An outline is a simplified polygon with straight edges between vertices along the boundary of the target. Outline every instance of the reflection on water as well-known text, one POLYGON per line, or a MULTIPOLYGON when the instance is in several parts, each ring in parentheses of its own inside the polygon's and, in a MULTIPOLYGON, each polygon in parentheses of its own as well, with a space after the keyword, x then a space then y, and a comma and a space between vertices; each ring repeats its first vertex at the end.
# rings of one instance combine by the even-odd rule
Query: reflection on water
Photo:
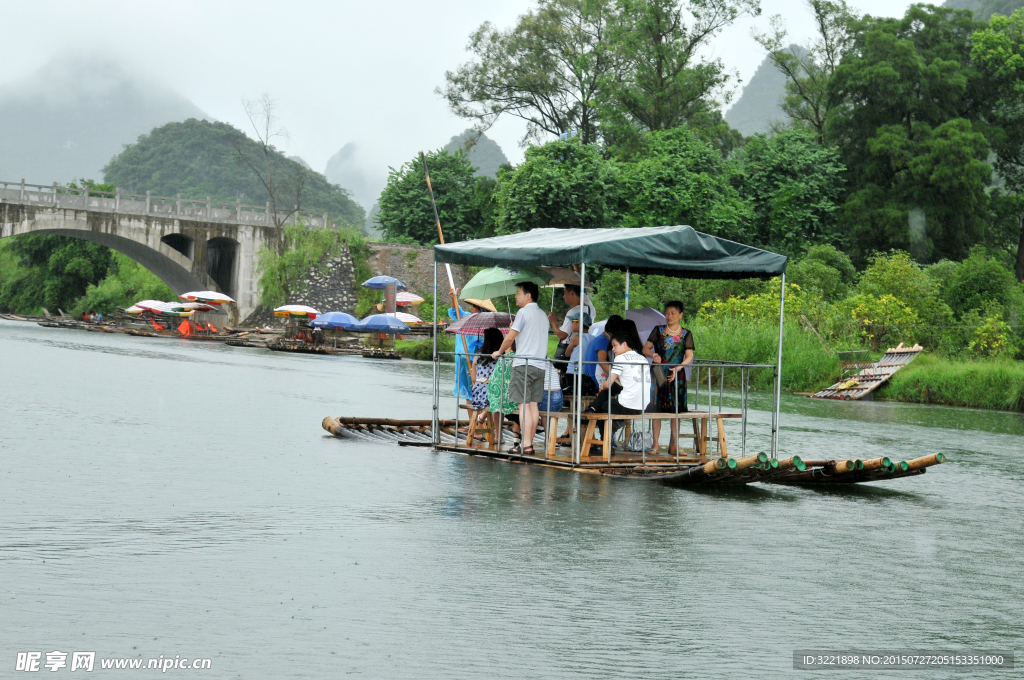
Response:
MULTIPOLYGON (((942 450, 950 461, 921 476, 852 489, 769 487, 692 491, 323 436, 319 423, 326 414, 429 418, 430 364, 277 354, 260 350, 39 328, 30 324, 0 322, 0 485, 0 664, 24 650, 83 649, 105 656, 201 656, 213 658, 213 677, 275 678, 624 677, 790 677, 794 647, 1020 648, 1024 596, 1020 582, 1023 422, 1021 415, 887 403, 841 403, 785 398, 781 452, 806 457, 912 457, 942 450)), ((768 395, 755 396, 748 451, 767 450, 768 395)))

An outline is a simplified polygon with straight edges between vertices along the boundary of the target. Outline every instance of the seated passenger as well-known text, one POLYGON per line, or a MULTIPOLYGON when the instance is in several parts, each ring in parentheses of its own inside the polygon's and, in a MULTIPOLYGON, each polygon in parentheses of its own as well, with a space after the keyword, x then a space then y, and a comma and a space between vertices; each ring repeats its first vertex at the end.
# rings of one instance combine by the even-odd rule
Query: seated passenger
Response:
MULTIPOLYGON (((683 307, 680 301, 672 301, 665 304, 666 324, 653 329, 644 347, 644 354, 652 358, 655 365, 654 370, 662 370, 665 379, 663 383, 657 387, 657 411, 664 413, 687 413, 687 384, 685 370, 693 361, 694 345, 692 333, 681 326, 683 307)), ((676 455, 677 451, 678 419, 671 419, 672 427, 669 450, 670 455, 676 455)), ((659 446, 658 442, 661 426, 660 419, 652 422, 652 431, 654 442, 652 453, 657 453, 659 446)))
MULTIPOLYGON (((630 344, 630 334, 621 332, 612 338, 611 343, 615 358, 612 364, 610 377, 602 384, 602 389, 595 400, 584 412, 589 413, 607 413, 627 415, 640 415, 650 402, 649 380, 647 376, 648 367, 646 359, 637 352, 630 344)), ((612 432, 620 428, 624 421, 614 421, 612 432)), ((598 421, 598 425, 603 441, 604 437, 603 421, 598 421)))

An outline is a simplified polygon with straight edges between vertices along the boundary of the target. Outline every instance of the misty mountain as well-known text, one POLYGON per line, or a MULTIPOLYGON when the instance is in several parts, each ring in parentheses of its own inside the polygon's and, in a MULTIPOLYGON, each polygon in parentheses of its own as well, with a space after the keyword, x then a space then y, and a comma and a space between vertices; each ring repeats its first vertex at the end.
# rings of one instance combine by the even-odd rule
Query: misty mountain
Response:
POLYGON ((363 147, 354 142, 349 142, 328 160, 324 174, 330 182, 346 188, 350 193, 355 201, 368 210, 376 201, 386 183, 386 176, 382 173, 369 169, 377 167, 373 160, 365 157, 363 147))
POLYGON ((499 166, 510 163, 509 162, 499 145, 482 133, 478 137, 472 130, 468 129, 459 135, 453 137, 443 148, 451 153, 460 148, 467 153, 469 161, 476 169, 475 175, 496 178, 499 166))
POLYGON ((1024 0, 946 0, 943 6, 955 9, 968 9, 972 11, 976 20, 981 21, 988 21, 992 14, 1010 15, 1013 11, 1024 7, 1024 0))
POLYGON ((106 163, 140 135, 168 122, 207 116, 191 102, 171 89, 131 73, 118 64, 98 57, 63 56, 55 59, 23 81, 2 86, 0 93, 0 179, 25 181, 36 184, 65 183, 77 178, 99 179, 106 163))
MULTIPOLYGON (((104 167, 104 180, 130 193, 143 193, 149 189, 154 195, 173 196, 179 193, 185 198, 200 199, 210 196, 217 200, 233 202, 239 197, 243 203, 262 205, 269 199, 267 191, 253 171, 240 157, 236 145, 259 167, 263 163, 259 145, 240 130, 224 123, 190 119, 183 122, 168 123, 140 136, 135 143, 127 146, 104 167)), ((271 158, 271 169, 281 192, 276 193, 279 207, 291 207, 295 202, 295 188, 302 176, 301 209, 316 212, 327 212, 334 220, 362 229, 366 212, 351 198, 346 190, 330 183, 322 174, 307 170, 302 164, 275 151, 271 158)))
MULTIPOLYGON (((782 111, 780 103, 785 94, 785 77, 775 66, 767 55, 744 88, 739 98, 725 114, 726 121, 734 128, 746 136, 758 133, 767 133, 773 123, 788 123, 788 116, 782 111)), ((794 44, 788 48, 796 54, 802 54, 803 48, 794 44)))

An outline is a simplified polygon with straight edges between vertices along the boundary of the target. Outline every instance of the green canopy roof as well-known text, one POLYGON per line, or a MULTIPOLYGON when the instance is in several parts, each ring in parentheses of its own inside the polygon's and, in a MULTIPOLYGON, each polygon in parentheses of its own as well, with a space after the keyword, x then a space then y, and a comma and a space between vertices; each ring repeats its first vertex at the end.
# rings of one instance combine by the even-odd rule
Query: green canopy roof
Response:
POLYGON ((787 257, 699 232, 688 226, 663 226, 642 228, 581 229, 535 229, 528 232, 434 246, 436 262, 477 266, 502 266, 508 268, 531 266, 564 266, 587 263, 644 274, 659 274, 689 278, 771 278, 782 274, 786 267, 787 257))

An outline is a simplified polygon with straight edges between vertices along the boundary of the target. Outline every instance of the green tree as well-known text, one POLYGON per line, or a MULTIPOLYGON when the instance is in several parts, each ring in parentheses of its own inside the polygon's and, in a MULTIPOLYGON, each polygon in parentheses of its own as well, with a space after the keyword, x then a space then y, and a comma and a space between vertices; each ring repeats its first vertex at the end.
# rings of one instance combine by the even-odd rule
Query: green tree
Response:
POLYGON ((787 270, 787 280, 797 285, 806 292, 830 302, 838 301, 846 297, 854 281, 856 271, 847 255, 830 244, 810 246, 804 257, 789 266, 787 270))
POLYGON ((609 25, 616 18, 611 0, 539 0, 537 8, 521 16, 512 28, 503 31, 486 22, 470 36, 468 48, 474 59, 445 74, 446 86, 438 90, 456 115, 478 121, 480 128, 487 128, 502 115, 518 116, 528 124, 525 140, 540 140, 544 134, 557 135, 577 131, 585 144, 598 139, 596 100, 600 83, 614 65, 614 55, 609 43, 609 25))
POLYGON ((829 119, 825 135, 837 141, 848 176, 850 193, 843 212, 858 258, 864 260, 873 249, 897 247, 918 252, 923 259, 964 258, 971 245, 984 237, 989 205, 985 190, 989 182, 988 145, 981 119, 991 97, 986 84, 970 61, 970 38, 978 27, 967 12, 914 4, 901 19, 866 17, 857 23, 853 45, 828 84, 833 97, 850 103, 829 119), (910 215, 916 210, 925 216, 926 230, 923 234, 910 229, 910 215))
POLYGON ((173 291, 155 275, 136 262, 121 253, 113 252, 111 263, 105 278, 97 284, 88 285, 85 294, 77 300, 70 310, 73 315, 94 312, 108 315, 114 312, 117 307, 126 308, 141 300, 150 299, 172 301, 178 299, 173 291))
POLYGON ((736 155, 736 160, 741 169, 738 182, 740 193, 753 209, 753 243, 792 254, 805 250, 809 245, 825 243, 842 243, 844 239, 838 227, 838 211, 841 201, 844 168, 835 149, 821 146, 813 133, 804 129, 792 128, 770 137, 762 134, 754 135, 736 155))
POLYGON ((616 161, 606 159, 596 146, 582 143, 579 139, 553 141, 526 149, 524 162, 514 169, 501 175, 497 196, 498 230, 504 234, 542 227, 575 228, 610 227, 619 224, 619 169, 616 161))
POLYGON ((688 128, 676 128, 669 130, 649 132, 642 136, 639 152, 633 162, 621 164, 621 196, 625 208, 621 220, 622 226, 688 225, 702 231, 734 240, 747 242, 751 235, 747 227, 752 217, 750 208, 731 183, 730 166, 712 146, 700 139, 688 128))
POLYGON ((989 303, 994 302, 1004 308, 1010 303, 1015 287, 1014 276, 994 258, 988 256, 984 248, 976 245, 971 251, 969 256, 955 269, 944 290, 946 300, 958 318, 971 310, 985 310, 989 303))
MULTIPOLYGON (((462 149, 452 153, 442 149, 425 155, 438 212, 446 241, 457 241, 488 235, 493 228, 493 209, 491 199, 496 183, 490 177, 474 177, 475 170, 462 149)), ((389 178, 379 200, 379 211, 375 219, 386 239, 429 245, 439 243, 435 219, 421 159, 417 156, 397 169, 389 167, 389 178)))
POLYGON ((641 132, 668 129, 695 122, 710 111, 718 111, 714 95, 729 81, 729 75, 720 59, 703 60, 699 54, 721 30, 742 15, 759 15, 760 0, 692 0, 682 3, 677 0, 619 0, 617 18, 610 24, 609 41, 614 47, 616 66, 605 74, 597 92, 603 138, 616 146, 632 146, 641 132))
POLYGON ((1016 251, 1015 275, 1018 281, 1024 281, 1024 159, 1024 9, 1018 9, 1008 17, 998 15, 992 16, 989 26, 976 32, 972 38, 972 58, 995 88, 995 101, 987 117, 992 126, 993 149, 996 154, 996 170, 1005 182, 1005 187, 996 197, 997 222, 1004 227, 996 237, 1011 252, 1016 251))
POLYGON ((67 236, 28 234, 13 238, 5 247, 5 251, 16 258, 19 266, 12 277, 0 283, 0 308, 13 312, 37 313, 44 307, 55 313, 59 309, 70 310, 77 299, 85 294, 89 286, 99 283, 107 274, 112 261, 112 251, 105 246, 67 236))

